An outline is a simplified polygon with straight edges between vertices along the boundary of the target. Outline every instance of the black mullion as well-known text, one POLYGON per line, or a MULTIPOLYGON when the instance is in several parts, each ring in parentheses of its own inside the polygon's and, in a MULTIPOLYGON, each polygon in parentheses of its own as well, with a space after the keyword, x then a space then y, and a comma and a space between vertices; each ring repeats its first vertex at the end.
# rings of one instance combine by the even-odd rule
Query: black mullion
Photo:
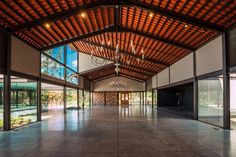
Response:
POLYGON ((66 65, 62 63, 56 59, 49 55, 43 51, 40 53, 47 57, 59 64, 64 67, 66 65))

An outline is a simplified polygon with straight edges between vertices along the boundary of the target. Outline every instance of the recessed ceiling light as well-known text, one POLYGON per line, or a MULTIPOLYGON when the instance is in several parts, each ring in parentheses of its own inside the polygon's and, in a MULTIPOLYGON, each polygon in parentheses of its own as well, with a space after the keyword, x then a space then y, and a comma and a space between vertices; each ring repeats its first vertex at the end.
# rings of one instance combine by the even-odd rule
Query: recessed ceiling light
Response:
POLYGON ((86 16, 86 15, 83 11, 81 14, 82 19, 83 18, 87 17, 86 16))
POLYGON ((186 28, 189 26, 186 24, 183 26, 186 28))
POLYGON ((149 17, 151 17, 152 18, 154 14, 153 13, 149 13, 149 17))
POLYGON ((45 26, 46 28, 50 28, 50 24, 48 23, 46 23, 45 26))

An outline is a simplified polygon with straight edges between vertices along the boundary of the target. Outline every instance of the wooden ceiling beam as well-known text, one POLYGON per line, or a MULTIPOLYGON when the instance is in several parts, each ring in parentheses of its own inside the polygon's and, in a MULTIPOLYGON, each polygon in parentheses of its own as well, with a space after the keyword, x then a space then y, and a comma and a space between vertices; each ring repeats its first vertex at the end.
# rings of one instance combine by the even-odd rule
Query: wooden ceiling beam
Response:
POLYGON ((120 31, 125 32, 129 32, 142 36, 147 37, 151 39, 160 41, 174 46, 184 49, 191 51, 195 51, 195 49, 191 47, 177 43, 170 40, 166 39, 156 36, 151 35, 147 33, 142 32, 128 28, 120 27, 120 31))
POLYGON ((78 6, 74 8, 71 8, 67 10, 44 17, 37 20, 35 20, 31 22, 27 22, 23 24, 21 24, 17 26, 13 29, 8 32, 8 33, 13 34, 13 33, 29 29, 30 28, 39 26, 43 24, 43 23, 52 22, 65 18, 75 15, 81 12, 82 11, 96 8, 102 6, 107 6, 105 7, 112 6, 116 5, 116 2, 108 0, 99 0, 99 1, 88 4, 82 6, 78 6))
POLYGON ((224 32, 224 28, 221 27, 216 24, 211 23, 207 21, 200 20, 196 18, 176 13, 176 12, 161 8, 162 7, 150 5, 140 1, 136 0, 119 0, 122 2, 128 5, 133 5, 137 7, 139 7, 152 12, 156 14, 157 14, 171 18, 175 20, 176 20, 189 24, 197 26, 201 28, 209 29, 215 31, 219 33, 223 33, 224 32))
POLYGON ((105 28, 101 30, 98 30, 94 32, 89 33, 79 36, 65 40, 51 45, 41 48, 40 50, 43 51, 54 48, 55 47, 57 47, 63 45, 72 43, 80 40, 94 36, 102 33, 109 32, 114 30, 114 26, 110 26, 110 27, 105 28))

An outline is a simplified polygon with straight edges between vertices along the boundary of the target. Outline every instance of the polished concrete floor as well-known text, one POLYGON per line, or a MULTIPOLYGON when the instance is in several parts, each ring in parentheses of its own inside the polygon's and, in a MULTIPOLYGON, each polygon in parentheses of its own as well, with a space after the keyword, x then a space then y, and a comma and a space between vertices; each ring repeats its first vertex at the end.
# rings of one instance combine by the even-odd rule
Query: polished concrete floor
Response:
POLYGON ((39 156, 46 157, 118 157, 236 157, 236 132, 225 130, 200 122, 182 118, 169 113, 153 110, 149 107, 139 106, 125 107, 121 108, 115 107, 108 107, 100 106, 78 111, 70 111, 65 115, 60 111, 55 111, 44 116, 44 121, 35 123, 9 132, 0 132, 0 157, 35 157, 39 156))

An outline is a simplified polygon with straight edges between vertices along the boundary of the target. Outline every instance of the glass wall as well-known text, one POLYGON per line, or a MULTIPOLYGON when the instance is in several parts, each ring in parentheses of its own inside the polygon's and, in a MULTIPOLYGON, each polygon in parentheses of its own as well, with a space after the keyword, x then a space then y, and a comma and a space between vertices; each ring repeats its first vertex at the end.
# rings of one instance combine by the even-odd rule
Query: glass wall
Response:
POLYGON ((84 106, 89 106, 90 104, 90 92, 85 90, 84 91, 84 106))
POLYGON ((64 46, 59 46, 61 47, 58 47, 45 51, 46 55, 47 54, 58 61, 62 63, 64 63, 64 46))
POLYGON ((217 76, 219 77, 215 77, 201 80, 198 81, 198 112, 199 120, 222 127, 223 125, 223 76, 217 76))
POLYGON ((77 84, 78 84, 79 79, 78 78, 78 54, 76 50, 73 50, 71 46, 69 45, 64 45, 66 46, 62 46, 55 48, 42 52, 41 59, 41 73, 54 77, 58 79, 65 80, 70 83, 77 84))
POLYGON ((0 130, 4 129, 3 128, 3 89, 4 91, 3 85, 4 77, 3 79, 4 76, 0 74, 0 130))
POLYGON ((11 79, 11 128, 13 128, 21 126, 29 123, 34 122, 37 120, 37 82, 35 81, 30 80, 22 78, 20 78, 12 76, 11 79))
POLYGON ((129 95, 129 102, 131 105, 135 105, 143 103, 140 101, 142 101, 141 96, 141 92, 130 92, 129 95))
POLYGON ((72 49, 70 45, 67 45, 66 48, 66 63, 67 67, 68 67, 73 70, 73 71, 78 72, 78 55, 77 51, 72 49))
POLYGON ((69 69, 67 69, 66 80, 71 83, 76 84, 78 84, 78 74, 69 69))
POLYGON ((63 80, 64 80, 64 70, 65 72, 64 66, 53 60, 46 56, 42 54, 41 57, 41 73, 52 76, 53 77, 63 80))
POLYGON ((147 105, 152 105, 152 91, 147 91, 146 94, 146 99, 147 97, 146 104, 147 105))
POLYGON ((79 90, 79 107, 81 107, 82 109, 84 99, 83 96, 83 90, 79 90))
POLYGON ((67 98, 66 97, 67 104, 66 105, 67 109, 77 109, 78 108, 77 105, 77 89, 70 88, 66 88, 67 92, 67 94, 66 92, 67 98))
POLYGON ((231 120, 230 118, 231 124, 231 129, 236 129, 236 96, 235 98, 236 92, 236 73, 234 74, 230 74, 230 110, 231 120))
POLYGON ((41 98, 42 112, 47 112, 51 110, 62 110, 64 107, 64 95, 63 88, 62 86, 58 86, 50 84, 42 83, 41 86, 41 98))
POLYGON ((157 98, 158 100, 157 95, 157 90, 153 90, 152 93, 153 91, 153 107, 156 108, 157 106, 157 98))

